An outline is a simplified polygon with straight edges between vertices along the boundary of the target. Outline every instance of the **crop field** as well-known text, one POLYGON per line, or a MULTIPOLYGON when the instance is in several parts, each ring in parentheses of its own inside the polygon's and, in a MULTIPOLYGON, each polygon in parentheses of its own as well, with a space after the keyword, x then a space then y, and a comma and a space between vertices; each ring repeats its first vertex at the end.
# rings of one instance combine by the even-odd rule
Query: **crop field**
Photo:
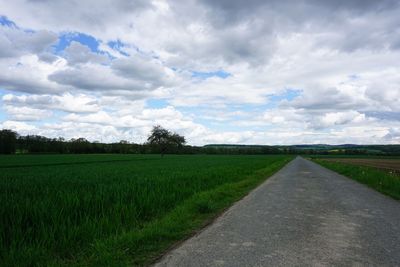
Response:
POLYGON ((0 266, 119 266, 146 265, 174 243, 188 236, 225 208, 245 195, 249 191, 292 159, 290 156, 250 156, 170 155, 163 157, 156 155, 15 155, 13 156, 0 156, 0 266))
POLYGON ((325 167, 326 167, 366 185, 384 194, 396 199, 400 199, 400 176, 399 167, 400 159, 364 158, 349 157, 345 158, 327 158, 314 158, 314 161, 325 167))
POLYGON ((400 174, 400 159, 386 159, 364 158, 325 158, 324 160, 333 162, 337 162, 342 163, 355 165, 362 166, 372 167, 384 170, 391 172, 395 172, 399 174, 400 174))

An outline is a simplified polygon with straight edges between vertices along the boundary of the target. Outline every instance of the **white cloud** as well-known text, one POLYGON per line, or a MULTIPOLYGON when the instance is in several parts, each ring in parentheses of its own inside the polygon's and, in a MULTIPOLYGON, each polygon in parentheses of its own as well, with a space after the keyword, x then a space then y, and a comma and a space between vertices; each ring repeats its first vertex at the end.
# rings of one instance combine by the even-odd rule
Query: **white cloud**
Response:
POLYGON ((371 143, 392 143, 398 141, 400 94, 400 70, 399 1, 300 1, 252 0, 247 2, 195 0, 186 2, 170 0, 144 1, 0 1, 2 13, 19 26, 0 26, 0 89, 7 90, 2 99, 5 116, 2 126, 17 127, 23 131, 31 130, 46 135, 83 136, 91 139, 106 140, 123 139, 143 141, 151 126, 157 123, 187 135, 189 141, 195 144, 214 143, 338 143, 342 142, 371 143), (99 41, 98 52, 93 52, 89 46, 76 40, 71 42, 64 51, 55 54, 51 46, 56 43, 58 33, 79 32, 91 35, 99 41), (224 78, 215 75, 206 79, 192 76, 192 72, 215 72, 220 70, 230 74, 224 78), (30 126, 29 120, 40 121, 44 127, 30 126), (118 48, 114 49, 106 45, 110 41, 118 41, 118 48), (151 107, 151 100, 162 101, 161 107, 151 107), (299 92, 297 96, 289 96, 290 89, 299 92), (57 123, 47 122, 48 113, 57 123))
POLYGON ((99 101, 94 97, 89 96, 82 94, 73 95, 69 93, 66 93, 62 95, 19 95, 7 94, 2 97, 2 100, 6 105, 18 107, 27 107, 50 111, 52 110, 56 110, 68 112, 81 113, 96 112, 100 110, 99 101))
POLYGON ((13 120, 20 121, 35 121, 42 120, 50 116, 51 112, 43 110, 26 107, 5 106, 4 108, 6 112, 13 120))
POLYGON ((48 75, 57 70, 63 68, 65 62, 61 59, 49 64, 46 62, 40 61, 38 56, 30 54, 22 56, 16 60, 14 59, 6 59, 0 60, 0 87, 8 90, 31 93, 48 94, 54 94, 59 93, 65 88, 47 79, 48 75))
POLYGON ((37 131, 37 128, 34 126, 25 122, 15 121, 8 121, 8 120, 1 123, 0 122, 0 127, 6 129, 10 129, 18 132, 19 134, 24 135, 32 133, 37 131))

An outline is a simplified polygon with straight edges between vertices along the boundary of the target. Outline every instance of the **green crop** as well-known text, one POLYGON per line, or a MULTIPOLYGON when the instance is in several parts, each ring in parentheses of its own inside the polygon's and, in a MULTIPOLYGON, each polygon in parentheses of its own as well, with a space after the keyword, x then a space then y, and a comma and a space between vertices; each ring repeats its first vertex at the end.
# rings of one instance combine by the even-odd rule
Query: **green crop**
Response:
POLYGON ((0 156, 0 266, 51 266, 68 265, 117 266, 146 264, 173 243, 185 237, 222 209, 241 197, 268 176, 280 168, 292 158, 287 156, 216 156, 202 155, 184 156, 170 155, 163 157, 151 155, 16 155, 14 156, 0 156))

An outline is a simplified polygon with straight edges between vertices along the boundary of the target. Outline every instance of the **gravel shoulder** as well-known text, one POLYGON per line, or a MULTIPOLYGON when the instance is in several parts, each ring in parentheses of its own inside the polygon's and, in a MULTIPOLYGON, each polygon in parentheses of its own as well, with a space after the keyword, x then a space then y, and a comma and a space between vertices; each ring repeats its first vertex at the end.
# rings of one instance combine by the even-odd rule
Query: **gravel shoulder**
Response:
POLYGON ((385 196, 367 187, 305 159, 298 157, 274 175, 243 199, 235 204, 213 223, 197 235, 189 239, 163 257, 155 266, 303 266, 372 266, 400 266, 400 202, 385 196))

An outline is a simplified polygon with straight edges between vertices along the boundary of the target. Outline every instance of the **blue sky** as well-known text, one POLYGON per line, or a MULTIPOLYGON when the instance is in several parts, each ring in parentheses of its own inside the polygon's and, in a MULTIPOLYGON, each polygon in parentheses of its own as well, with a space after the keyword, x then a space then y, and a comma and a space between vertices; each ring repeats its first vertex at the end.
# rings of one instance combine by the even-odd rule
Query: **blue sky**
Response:
POLYGON ((15 23, 7 18, 6 16, 0 16, 0 25, 5 26, 12 27, 16 27, 15 23))
POLYGON ((83 33, 75 32, 68 32, 64 33, 61 33, 58 38, 58 42, 53 46, 55 54, 59 54, 63 52, 70 44, 73 40, 74 41, 78 42, 90 48, 91 51, 99 53, 100 52, 99 47, 99 41, 95 38, 92 36, 83 33))
POLYGON ((398 86, 400 79, 398 40, 394 34, 400 6, 385 0, 367 5, 345 3, 335 6, 326 1, 311 1, 306 5, 295 2, 288 5, 266 1, 254 1, 245 8, 240 2, 228 8, 213 2, 194 1, 184 6, 172 0, 145 2, 129 6, 118 0, 110 7, 105 1, 55 2, 50 6, 45 2, 3 1, 0 17, 0 127, 16 130, 22 134, 42 134, 52 137, 81 138, 111 142, 122 139, 140 143, 154 124, 158 124, 185 135, 190 144, 225 143, 291 144, 310 143, 400 143, 400 93, 398 86), (373 26, 364 21, 376 21, 373 26))
POLYGON ((224 79, 230 76, 231 74, 226 72, 222 70, 220 70, 216 71, 208 72, 192 71, 192 77, 201 79, 205 79, 213 77, 218 77, 224 79))

